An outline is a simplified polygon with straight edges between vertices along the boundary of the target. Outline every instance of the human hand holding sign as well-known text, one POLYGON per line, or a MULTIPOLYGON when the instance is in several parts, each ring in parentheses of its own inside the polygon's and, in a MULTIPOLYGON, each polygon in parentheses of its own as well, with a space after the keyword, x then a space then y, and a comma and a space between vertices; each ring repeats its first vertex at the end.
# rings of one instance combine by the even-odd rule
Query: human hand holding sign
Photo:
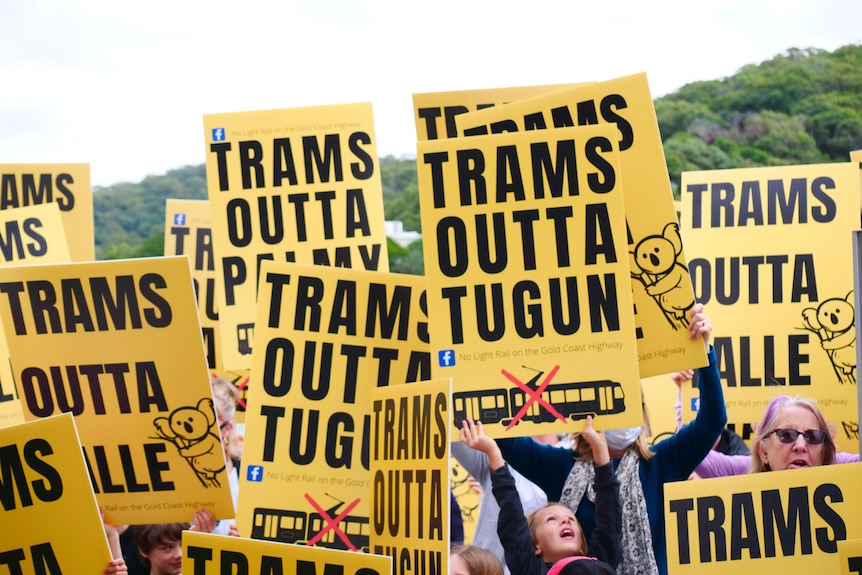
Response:
POLYGON ((704 310, 704 304, 696 303, 690 311, 690 321, 688 326, 690 339, 696 339, 701 336, 704 341, 704 346, 707 353, 709 352, 710 338, 712 330, 712 326, 704 310))

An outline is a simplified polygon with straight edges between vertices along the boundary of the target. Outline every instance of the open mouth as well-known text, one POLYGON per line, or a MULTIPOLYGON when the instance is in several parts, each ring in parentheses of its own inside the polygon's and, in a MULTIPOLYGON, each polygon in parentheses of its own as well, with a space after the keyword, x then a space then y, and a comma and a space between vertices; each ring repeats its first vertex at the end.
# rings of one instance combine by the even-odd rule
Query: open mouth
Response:
POLYGON ((574 531, 570 528, 563 528, 560 533, 560 537, 566 539, 570 539, 574 537, 574 531))
POLYGON ((809 463, 804 460, 798 459, 790 461, 788 465, 788 469, 804 468, 809 467, 809 463))

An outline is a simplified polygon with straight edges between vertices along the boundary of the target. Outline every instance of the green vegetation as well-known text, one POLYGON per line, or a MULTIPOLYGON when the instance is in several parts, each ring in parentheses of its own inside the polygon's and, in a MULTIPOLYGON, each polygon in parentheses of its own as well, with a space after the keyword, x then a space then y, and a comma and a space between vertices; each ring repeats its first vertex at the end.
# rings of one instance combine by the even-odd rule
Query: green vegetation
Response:
POLYGON ((831 52, 815 49, 792 49, 761 64, 744 66, 737 74, 724 79, 687 84, 675 92, 655 100, 655 108, 662 135, 669 174, 677 191, 682 171, 849 161, 849 151, 862 148, 862 46, 848 45, 831 52))
MULTIPOLYGON (((662 135, 668 170, 677 198, 681 171, 848 161, 850 151, 862 148, 862 46, 850 45, 831 52, 815 49, 793 49, 761 64, 744 66, 737 74, 723 79, 687 84, 675 92, 656 99, 655 108, 662 135)), ((99 260, 162 255, 166 199, 207 199, 204 164, 173 170, 162 176, 150 176, 138 184, 124 183, 97 189, 94 194, 96 255, 99 260)), ((416 161, 388 156, 379 160, 386 220, 402 220, 405 230, 421 231, 416 161)), ((389 240, 390 269, 394 272, 423 274, 422 241, 415 241, 405 249, 389 240)))

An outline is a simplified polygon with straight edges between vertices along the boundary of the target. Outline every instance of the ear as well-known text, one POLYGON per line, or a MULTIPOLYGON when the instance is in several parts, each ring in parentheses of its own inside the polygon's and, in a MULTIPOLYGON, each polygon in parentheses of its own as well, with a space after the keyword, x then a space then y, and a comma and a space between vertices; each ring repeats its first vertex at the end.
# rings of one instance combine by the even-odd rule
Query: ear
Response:
POLYGON ((213 402, 211 398, 203 398, 197 403, 197 408, 206 418, 209 426, 212 426, 217 420, 217 419, 213 402))
POLYGON ((541 557, 542 552, 540 546, 537 544, 535 548, 535 554, 537 557, 541 557))
POLYGON ((762 460, 764 465, 768 465, 768 457, 767 450, 763 446, 763 441, 758 441, 755 446, 755 448, 760 456, 761 460, 762 460))
POLYGON ((662 233, 663 237, 669 241, 672 244, 675 254, 678 255, 682 252, 682 240, 679 231, 679 226, 675 221, 666 225, 662 233))
POLYGON ((636 256, 636 250, 633 252, 629 252, 629 257, 630 269, 632 274, 637 273, 643 271, 638 264, 636 256))

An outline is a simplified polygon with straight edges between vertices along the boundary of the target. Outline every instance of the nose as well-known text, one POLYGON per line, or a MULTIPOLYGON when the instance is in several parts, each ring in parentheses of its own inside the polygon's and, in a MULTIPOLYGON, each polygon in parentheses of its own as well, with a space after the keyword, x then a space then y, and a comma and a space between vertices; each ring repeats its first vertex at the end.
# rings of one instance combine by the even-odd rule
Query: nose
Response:
POLYGON ((802 434, 799 434, 796 439, 793 443, 793 449, 794 449, 798 450, 807 448, 807 444, 802 434))

